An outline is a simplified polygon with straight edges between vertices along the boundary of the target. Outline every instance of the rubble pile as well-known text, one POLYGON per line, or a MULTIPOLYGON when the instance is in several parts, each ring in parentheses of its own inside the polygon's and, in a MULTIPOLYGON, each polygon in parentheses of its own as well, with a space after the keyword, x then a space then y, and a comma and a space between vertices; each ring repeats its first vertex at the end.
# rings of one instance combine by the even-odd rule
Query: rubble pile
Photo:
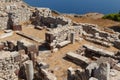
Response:
POLYGON ((1 54, 0 59, 0 80, 2 79, 3 80, 10 80, 8 79, 13 80, 17 79, 17 77, 14 72, 19 69, 19 65, 21 61, 21 57, 19 53, 17 52, 12 52, 6 51, 8 52, 4 51, 0 51, 0 56, 1 54))

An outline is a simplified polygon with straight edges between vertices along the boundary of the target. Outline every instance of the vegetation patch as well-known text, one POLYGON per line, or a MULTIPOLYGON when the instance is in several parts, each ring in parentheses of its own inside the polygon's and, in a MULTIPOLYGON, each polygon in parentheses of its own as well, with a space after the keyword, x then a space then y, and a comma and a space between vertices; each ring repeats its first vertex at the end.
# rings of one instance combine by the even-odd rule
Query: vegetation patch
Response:
POLYGON ((104 19, 108 19, 116 21, 120 21, 120 12, 118 13, 114 13, 105 15, 103 18, 104 19))

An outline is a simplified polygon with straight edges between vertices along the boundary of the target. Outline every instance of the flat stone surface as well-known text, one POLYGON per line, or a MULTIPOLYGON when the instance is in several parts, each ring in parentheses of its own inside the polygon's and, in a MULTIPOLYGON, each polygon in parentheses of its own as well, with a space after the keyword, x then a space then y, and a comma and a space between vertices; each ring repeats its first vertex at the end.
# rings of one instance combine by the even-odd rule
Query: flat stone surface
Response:
POLYGON ((80 61, 78 62, 82 61, 88 64, 89 62, 90 64, 90 61, 87 57, 79 55, 80 54, 76 54, 72 52, 68 52, 66 55, 70 58, 71 57, 74 61, 76 59, 80 61))

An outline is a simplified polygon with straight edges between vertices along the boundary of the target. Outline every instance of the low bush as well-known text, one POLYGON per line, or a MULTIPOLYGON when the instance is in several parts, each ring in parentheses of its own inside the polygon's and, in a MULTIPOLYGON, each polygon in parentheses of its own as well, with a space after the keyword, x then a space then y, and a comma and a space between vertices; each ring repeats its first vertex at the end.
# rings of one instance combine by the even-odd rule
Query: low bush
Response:
POLYGON ((116 21, 120 21, 120 13, 115 13, 111 14, 108 14, 103 17, 103 19, 108 19, 116 21))

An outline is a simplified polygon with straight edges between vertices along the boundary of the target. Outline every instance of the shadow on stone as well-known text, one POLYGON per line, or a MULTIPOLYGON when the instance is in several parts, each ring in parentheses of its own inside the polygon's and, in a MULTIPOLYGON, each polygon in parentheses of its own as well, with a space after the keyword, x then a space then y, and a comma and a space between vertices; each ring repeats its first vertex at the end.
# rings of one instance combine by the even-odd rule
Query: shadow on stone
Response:
POLYGON ((63 59, 73 63, 77 65, 78 66, 79 66, 84 69, 84 67, 85 69, 88 65, 82 62, 79 63, 81 64, 79 64, 74 61, 70 59, 65 56, 64 58, 63 56, 63 59))
POLYGON ((46 47, 46 43, 44 43, 39 46, 39 50, 42 51, 50 50, 50 48, 48 47, 46 47))
POLYGON ((13 13, 8 13, 8 18, 7 25, 7 29, 11 29, 13 25, 12 16, 11 18, 12 14, 13 13))
POLYGON ((109 28, 117 32, 120 32, 120 26, 112 26, 109 28))

